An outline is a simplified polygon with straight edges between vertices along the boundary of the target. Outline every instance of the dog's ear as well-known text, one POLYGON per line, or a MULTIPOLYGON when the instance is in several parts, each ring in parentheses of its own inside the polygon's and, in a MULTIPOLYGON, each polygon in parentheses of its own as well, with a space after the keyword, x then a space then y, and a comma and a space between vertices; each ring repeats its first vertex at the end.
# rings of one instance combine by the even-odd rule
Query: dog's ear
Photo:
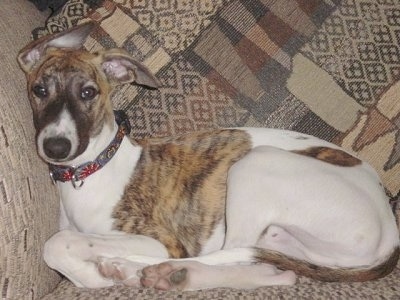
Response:
POLYGON ((134 82, 138 84, 154 88, 161 86, 158 80, 146 66, 132 58, 124 49, 111 49, 103 52, 96 58, 96 64, 99 65, 102 71, 106 76, 109 82, 115 85, 134 82))
POLYGON ((25 73, 30 72, 37 63, 42 60, 45 55, 48 48, 64 48, 77 49, 81 48, 85 40, 92 30, 95 25, 95 22, 90 22, 80 25, 76 26, 62 32, 46 36, 39 39, 30 43, 26 46, 19 52, 17 60, 18 60, 20 66, 25 73))

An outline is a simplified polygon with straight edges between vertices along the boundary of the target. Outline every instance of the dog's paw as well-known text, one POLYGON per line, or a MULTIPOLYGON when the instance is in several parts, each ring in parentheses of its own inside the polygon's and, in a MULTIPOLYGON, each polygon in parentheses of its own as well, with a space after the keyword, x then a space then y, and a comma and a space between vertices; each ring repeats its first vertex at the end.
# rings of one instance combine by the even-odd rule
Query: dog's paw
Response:
POLYGON ((140 277, 141 273, 140 270, 147 265, 132 262, 128 260, 121 258, 106 258, 100 257, 98 260, 97 265, 99 273, 105 278, 113 280, 115 283, 133 287, 141 287, 140 277))
POLYGON ((163 263, 149 266, 142 269, 140 283, 145 287, 152 287, 161 290, 183 290, 188 282, 188 272, 187 268, 174 267, 171 263, 165 262, 163 263))

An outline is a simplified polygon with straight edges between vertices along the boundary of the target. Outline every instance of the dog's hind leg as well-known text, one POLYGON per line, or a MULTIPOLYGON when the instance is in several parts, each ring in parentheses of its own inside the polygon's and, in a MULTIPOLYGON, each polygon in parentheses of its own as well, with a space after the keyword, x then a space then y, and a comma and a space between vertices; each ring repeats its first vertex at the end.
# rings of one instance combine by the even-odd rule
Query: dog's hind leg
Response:
MULTIPOLYGON (((98 269, 98 264, 101 258, 108 257, 125 257, 134 253, 145 255, 150 255, 166 259, 167 255, 167 251, 160 243, 153 239, 143 236, 113 235, 95 235, 66 230, 62 230, 56 234, 46 242, 44 249, 44 259, 49 266, 64 275, 78 287, 84 287, 95 288, 112 286, 114 281, 101 275, 98 269)), ((144 265, 137 266, 142 268, 144 265)))

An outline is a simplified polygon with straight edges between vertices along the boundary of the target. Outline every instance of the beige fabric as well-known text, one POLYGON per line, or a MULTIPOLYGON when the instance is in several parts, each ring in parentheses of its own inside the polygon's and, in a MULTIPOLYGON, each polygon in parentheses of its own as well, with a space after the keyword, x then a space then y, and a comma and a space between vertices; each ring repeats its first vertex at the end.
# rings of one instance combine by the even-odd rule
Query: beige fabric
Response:
POLYGON ((59 300, 72 299, 76 300, 97 299, 142 300, 155 300, 178 299, 193 300, 197 299, 210 300, 268 300, 273 299, 302 300, 350 300, 391 299, 395 300, 400 298, 400 287, 399 283, 400 273, 398 267, 392 274, 380 280, 364 283, 330 283, 318 282, 305 278, 300 278, 297 284, 292 286, 274 286, 264 287, 252 290, 246 290, 222 288, 190 292, 182 292, 176 291, 162 292, 150 289, 122 287, 120 286, 95 290, 75 288, 69 281, 63 281, 51 295, 46 296, 43 300, 59 300))
POLYGON ((46 267, 42 259, 42 247, 44 242, 57 228, 58 200, 54 189, 51 185, 46 172, 46 167, 37 157, 33 143, 34 131, 32 123, 31 111, 27 100, 24 75, 17 65, 16 58, 17 51, 25 45, 30 39, 30 32, 34 27, 43 23, 45 19, 45 13, 39 13, 33 5, 25 0, 2 0, 0 8, 0 60, 1 64, 0 81, 0 296, 4 299, 35 299, 54 289, 60 277, 46 267))
POLYGON ((297 54, 293 60, 293 68, 292 73, 287 82, 287 87, 292 94, 303 101, 310 109, 328 124, 338 130, 344 132, 350 129, 356 121, 360 112, 365 111, 364 107, 353 100, 353 98, 346 94, 333 78, 325 71, 311 61, 302 54, 297 54), (343 111, 343 114, 331 114, 336 111, 343 111))

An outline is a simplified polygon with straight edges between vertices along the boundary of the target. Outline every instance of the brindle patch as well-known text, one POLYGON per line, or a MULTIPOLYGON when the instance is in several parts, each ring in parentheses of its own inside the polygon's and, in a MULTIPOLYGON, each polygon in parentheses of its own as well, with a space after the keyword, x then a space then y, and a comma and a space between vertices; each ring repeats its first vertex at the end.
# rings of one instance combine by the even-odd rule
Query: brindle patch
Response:
POLYGON ((327 147, 311 147, 304 150, 296 150, 292 152, 302 155, 308 156, 334 165, 345 167, 350 167, 358 165, 363 162, 359 159, 341 150, 327 147))
POLYGON ((238 130, 222 130, 210 132, 200 132, 175 138, 153 139, 145 141, 142 145, 143 149, 131 182, 125 191, 123 198, 116 207, 113 214, 116 229, 130 233, 147 235, 158 240, 166 246, 171 257, 178 258, 198 255, 202 245, 211 235, 214 229, 224 216, 225 206, 227 173, 230 166, 250 151, 251 147, 250 137, 246 132, 238 130))

